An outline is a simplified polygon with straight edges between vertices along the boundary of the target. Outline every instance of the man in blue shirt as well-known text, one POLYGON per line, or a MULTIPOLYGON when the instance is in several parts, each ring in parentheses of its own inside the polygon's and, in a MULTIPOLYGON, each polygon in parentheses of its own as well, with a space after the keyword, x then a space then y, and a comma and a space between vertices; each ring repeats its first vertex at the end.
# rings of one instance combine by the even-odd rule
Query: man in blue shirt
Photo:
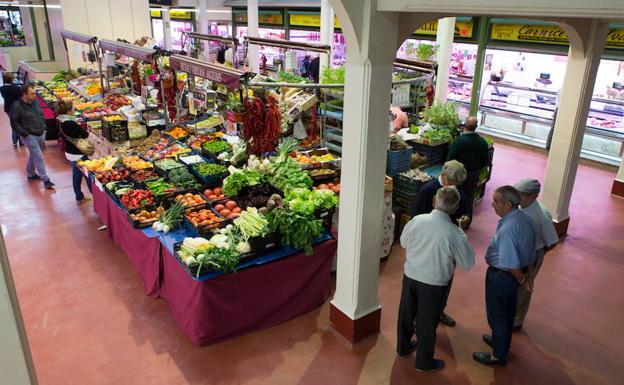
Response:
POLYGON ((516 309, 518 285, 523 284, 524 276, 522 270, 530 264, 534 256, 536 237, 530 218, 524 213, 518 209, 520 202, 520 194, 513 186, 501 186, 494 192, 492 205, 497 215, 501 218, 498 224, 497 230, 486 252, 485 259, 489 266, 486 275, 486 304, 488 323, 492 331, 491 335, 483 335, 484 341, 493 348, 493 352, 473 352, 473 359, 483 364, 490 365, 505 365, 509 352, 516 309))

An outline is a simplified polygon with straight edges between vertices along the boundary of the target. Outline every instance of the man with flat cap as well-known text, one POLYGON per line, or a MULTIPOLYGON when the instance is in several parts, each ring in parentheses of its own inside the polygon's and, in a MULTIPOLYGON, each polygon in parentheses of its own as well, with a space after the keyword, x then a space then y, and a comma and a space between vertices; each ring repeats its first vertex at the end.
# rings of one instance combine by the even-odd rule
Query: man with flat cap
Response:
POLYGON ((525 274, 525 284, 518 288, 516 315, 514 321, 514 330, 519 330, 522 326, 528 311, 532 295, 534 281, 540 269, 543 262, 545 253, 555 247, 559 240, 552 219, 551 215, 545 207, 540 204, 537 200, 541 187, 540 182, 534 179, 523 179, 514 186, 520 195, 520 210, 528 215, 535 231, 536 239, 536 249, 533 261, 529 266, 525 274))

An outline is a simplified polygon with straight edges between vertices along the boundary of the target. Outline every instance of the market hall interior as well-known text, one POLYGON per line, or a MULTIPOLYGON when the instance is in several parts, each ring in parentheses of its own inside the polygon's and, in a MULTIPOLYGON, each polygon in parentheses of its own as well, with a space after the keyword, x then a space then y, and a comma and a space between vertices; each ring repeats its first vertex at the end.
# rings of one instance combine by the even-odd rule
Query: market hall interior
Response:
POLYGON ((413 369, 413 357, 402 361, 395 356, 397 314, 403 270, 404 252, 397 243, 380 269, 379 298, 382 307, 380 332, 349 348, 329 327, 329 302, 316 310, 278 326, 201 348, 194 346, 175 325, 165 300, 157 300, 144 295, 141 279, 121 249, 112 244, 105 231, 97 231, 100 223, 90 204, 76 207, 71 186, 71 169, 57 143, 49 141, 45 157, 57 190, 46 190, 25 178, 26 149, 12 149, 8 121, 3 113, 0 124, 0 219, 39 383, 49 385, 84 384, 295 384, 559 384, 617 384, 624 375, 624 340, 616 337, 624 320, 624 297, 617 295, 624 272, 623 257, 624 200, 609 194, 614 175, 613 171, 580 165, 570 208, 576 219, 571 222, 567 238, 548 255, 537 282, 532 307, 523 330, 514 334, 510 361, 505 368, 486 368, 472 360, 471 352, 485 348, 480 335, 487 331, 484 295, 485 262, 483 256, 498 221, 490 205, 494 187, 514 183, 526 176, 543 179, 546 162, 546 154, 497 142, 492 178, 468 235, 477 253, 477 264, 471 271, 457 273, 448 309, 458 322, 455 328, 439 326, 437 354, 448 363, 446 369, 438 373, 419 373, 413 369))

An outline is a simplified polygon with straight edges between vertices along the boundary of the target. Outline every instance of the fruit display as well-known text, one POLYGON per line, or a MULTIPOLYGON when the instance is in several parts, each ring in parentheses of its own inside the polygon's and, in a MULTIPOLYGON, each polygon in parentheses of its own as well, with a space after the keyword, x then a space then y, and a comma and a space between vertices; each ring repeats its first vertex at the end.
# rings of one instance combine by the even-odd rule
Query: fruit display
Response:
POLYGON ((103 117, 103 120, 106 122, 111 123, 120 122, 124 120, 125 120, 122 116, 117 114, 112 114, 114 115, 108 115, 103 117))
POLYGON ((181 204, 185 207, 190 207, 195 206, 201 204, 207 203, 207 201, 199 194, 195 194, 188 192, 190 193, 183 194, 179 194, 175 196, 175 200, 182 203, 181 204))
POLYGON ((313 170, 309 170, 309 173, 312 178, 323 178, 327 177, 334 176, 336 175, 336 171, 332 169, 315 169, 313 170))
POLYGON ((236 201, 232 200, 228 200, 221 203, 214 205, 214 209, 222 216, 227 219, 233 219, 238 217, 241 213, 241 209, 236 201))
POLYGON ((106 156, 101 158, 91 160, 79 161, 78 165, 85 168, 89 171, 97 173, 97 172, 101 172, 112 169, 115 164, 118 160, 118 157, 106 156))
POLYGON ((125 207, 129 209, 135 209, 143 207, 154 203, 154 195, 151 191, 145 190, 130 190, 119 199, 125 207))
POLYGON ((222 192, 222 188, 221 187, 217 187, 213 189, 207 189, 203 191, 204 196, 208 198, 211 201, 213 201, 225 198, 225 197, 222 192))
POLYGON ((163 207, 159 207, 155 210, 148 211, 144 209, 136 213, 130 213, 129 215, 131 219, 137 222, 141 225, 148 225, 158 220, 162 216, 165 211, 163 207))
POLYGON ((134 171, 139 170, 151 168, 153 167, 153 164, 140 158, 139 156, 134 155, 132 156, 128 156, 123 158, 123 162, 125 166, 134 171))
POLYGON ((146 150, 144 151, 147 158, 152 159, 160 152, 164 150, 172 144, 168 139, 162 138, 153 144, 146 150))
POLYGON ((155 158, 158 159, 168 157, 174 157, 181 154, 186 154, 191 152, 191 150, 190 149, 176 143, 171 146, 156 154, 155 158))
POLYGON ((319 184, 318 186, 312 187, 317 190, 328 189, 332 191, 337 194, 341 193, 340 192, 340 183, 329 183, 325 184, 319 184))
POLYGON ((128 98, 125 96, 118 94, 112 94, 107 96, 104 103, 110 108, 113 110, 117 110, 122 107, 127 105, 131 105, 132 101, 128 98))
POLYGON ((179 126, 176 126, 171 130, 164 132, 167 134, 174 138, 174 139, 179 140, 187 137, 188 136, 188 132, 183 128, 179 126))
POLYGON ((185 213, 185 217, 191 222, 193 226, 197 227, 206 228, 210 228, 219 227, 223 223, 224 219, 218 216, 215 212, 208 208, 204 208, 199 210, 190 210, 185 213))
POLYGON ((78 111, 92 110, 103 109, 104 107, 103 103, 99 102, 79 102, 75 104, 74 105, 75 109, 78 111))
POLYGON ((129 170, 123 167, 115 168, 101 172, 96 172, 96 177, 99 182, 104 184, 108 183, 112 181, 119 181, 124 180, 129 178, 130 174, 129 170))
POLYGON ((101 85, 98 83, 91 83, 87 85, 85 89, 85 92, 87 96, 93 96, 98 94, 102 92, 101 85))

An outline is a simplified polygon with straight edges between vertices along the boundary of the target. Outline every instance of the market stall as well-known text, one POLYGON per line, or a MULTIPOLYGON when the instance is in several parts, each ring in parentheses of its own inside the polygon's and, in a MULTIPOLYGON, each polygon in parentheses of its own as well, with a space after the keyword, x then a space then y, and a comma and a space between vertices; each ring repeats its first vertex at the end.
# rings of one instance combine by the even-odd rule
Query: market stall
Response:
POLYGON ((207 41, 209 46, 204 48, 205 53, 207 53, 207 57, 203 57, 204 61, 212 63, 219 62, 220 55, 222 55, 220 64, 225 64, 226 62, 236 68, 238 65, 237 61, 233 60, 238 50, 239 44, 240 46, 239 40, 233 37, 209 34, 203 34, 192 32, 185 32, 183 35, 183 40, 186 44, 187 39, 191 41, 191 56, 195 58, 200 58, 201 50, 201 41, 207 41))

